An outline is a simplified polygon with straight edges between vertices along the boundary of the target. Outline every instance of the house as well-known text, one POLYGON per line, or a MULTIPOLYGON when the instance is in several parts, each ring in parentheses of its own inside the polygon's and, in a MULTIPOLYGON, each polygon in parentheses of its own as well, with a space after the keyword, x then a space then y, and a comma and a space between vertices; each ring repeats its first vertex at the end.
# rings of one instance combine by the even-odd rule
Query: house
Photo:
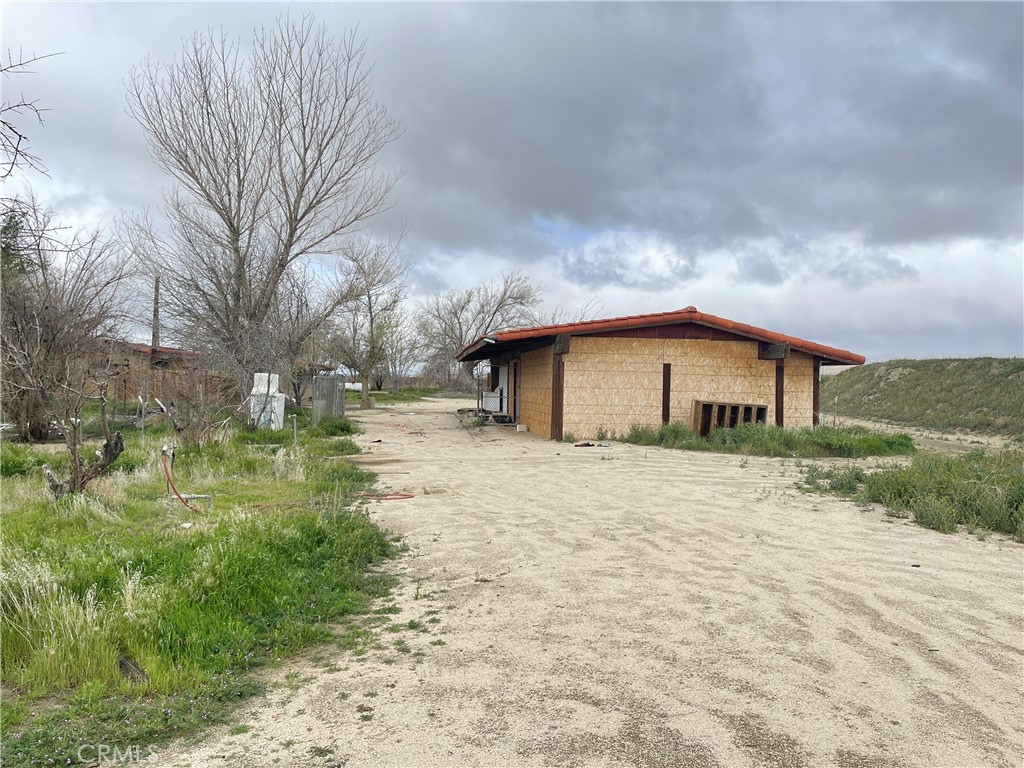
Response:
POLYGON ((745 422, 762 422, 788 427, 817 425, 819 417, 819 366, 864 364, 864 356, 704 313, 691 306, 677 311, 502 331, 484 336, 462 348, 455 358, 461 362, 490 361, 491 374, 487 401, 534 433, 560 441, 565 433, 594 438, 600 430, 625 434, 631 426, 683 422, 705 435, 715 427, 732 427, 745 422))
POLYGON ((94 361, 94 368, 110 373, 109 393, 111 397, 124 402, 133 401, 146 391, 148 398, 157 398, 169 403, 186 393, 193 398, 202 390, 208 396, 218 395, 238 387, 236 381, 229 376, 208 369, 201 354, 193 351, 163 346, 153 347, 147 344, 110 340, 103 344, 102 359, 94 361))

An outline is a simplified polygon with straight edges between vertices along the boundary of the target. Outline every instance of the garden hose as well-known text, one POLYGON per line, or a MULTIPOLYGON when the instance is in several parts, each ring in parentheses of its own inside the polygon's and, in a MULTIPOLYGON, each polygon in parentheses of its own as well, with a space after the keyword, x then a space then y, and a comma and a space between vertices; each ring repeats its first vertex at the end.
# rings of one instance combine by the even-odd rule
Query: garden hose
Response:
MULTIPOLYGON (((194 512, 199 513, 198 509, 194 507, 179 493, 172 480, 170 470, 167 463, 167 457, 168 449, 165 444, 161 450, 161 459, 169 487, 173 490, 174 493, 184 506, 194 512)), ((173 459, 173 449, 171 449, 171 454, 173 459)))

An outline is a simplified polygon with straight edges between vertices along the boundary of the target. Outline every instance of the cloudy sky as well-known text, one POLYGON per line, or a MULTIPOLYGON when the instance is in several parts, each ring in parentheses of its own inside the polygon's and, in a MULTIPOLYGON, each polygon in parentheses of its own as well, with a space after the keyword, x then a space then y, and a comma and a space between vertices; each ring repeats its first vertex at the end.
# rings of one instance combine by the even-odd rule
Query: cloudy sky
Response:
POLYGON ((26 126, 51 175, 30 179, 39 196, 68 220, 108 222, 121 210, 158 206, 169 181, 149 159, 141 129, 125 112, 125 82, 131 68, 146 57, 169 61, 193 32, 212 27, 247 42, 256 27, 272 25, 279 13, 311 14, 339 33, 357 24, 373 62, 376 95, 404 130, 383 161, 404 174, 380 231, 404 227, 415 295, 485 280, 517 265, 545 288, 546 304, 571 310, 596 297, 604 317, 694 306, 711 313, 864 353, 868 358, 1024 355, 1024 5, 1019 3, 769 4, 686 3, 456 4, 68 4, 3 2, 3 49, 62 54, 3 84, 5 101, 21 92, 48 108, 45 127, 26 126))

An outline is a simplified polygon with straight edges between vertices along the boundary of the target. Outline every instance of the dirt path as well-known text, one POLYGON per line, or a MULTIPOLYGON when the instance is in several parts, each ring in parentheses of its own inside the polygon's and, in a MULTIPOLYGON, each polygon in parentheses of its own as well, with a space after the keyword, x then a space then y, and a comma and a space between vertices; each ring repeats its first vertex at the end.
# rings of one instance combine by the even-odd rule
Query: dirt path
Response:
POLYGON ((450 414, 460 403, 432 400, 363 416, 362 463, 380 473, 381 485, 416 494, 412 500, 372 503, 373 519, 404 537, 411 551, 391 567, 402 576, 391 621, 414 629, 380 632, 381 647, 359 657, 333 647, 275 673, 280 687, 240 713, 240 726, 219 728, 198 748, 163 752, 158 764, 189 766, 841 766, 845 768, 1020 766, 1024 763, 1024 642, 1024 546, 994 535, 982 542, 965 535, 942 535, 838 500, 799 494, 794 462, 671 451, 615 443, 607 448, 574 448, 501 427, 466 430, 450 414))

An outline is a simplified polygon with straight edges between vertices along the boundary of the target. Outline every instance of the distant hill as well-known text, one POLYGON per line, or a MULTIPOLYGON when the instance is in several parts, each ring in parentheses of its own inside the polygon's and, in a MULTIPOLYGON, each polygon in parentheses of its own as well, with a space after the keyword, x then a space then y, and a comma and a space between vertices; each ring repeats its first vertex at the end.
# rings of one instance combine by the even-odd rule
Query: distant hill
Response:
POLYGON ((966 359, 897 360, 854 367, 836 375, 822 377, 820 402, 823 423, 833 412, 838 394, 838 416, 891 422, 898 425, 923 427, 943 431, 963 431, 1014 436, 1024 435, 1024 358, 972 358, 966 359))

